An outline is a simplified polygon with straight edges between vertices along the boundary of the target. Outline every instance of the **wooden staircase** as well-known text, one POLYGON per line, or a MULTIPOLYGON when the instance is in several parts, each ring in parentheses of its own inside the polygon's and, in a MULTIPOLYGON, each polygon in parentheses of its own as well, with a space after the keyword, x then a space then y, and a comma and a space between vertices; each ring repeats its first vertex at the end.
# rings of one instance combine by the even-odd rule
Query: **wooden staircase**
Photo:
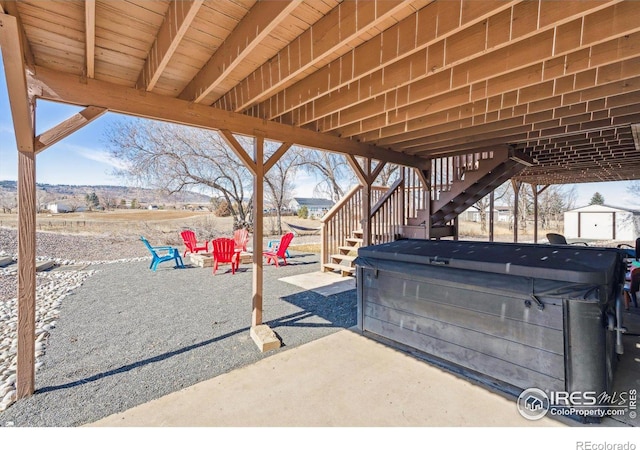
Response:
POLYGON ((345 239, 347 245, 339 246, 338 249, 339 253, 329 255, 330 262, 322 264, 322 268, 323 272, 333 272, 341 274, 343 276, 353 276, 355 272, 354 262, 357 256, 357 250, 362 245, 363 239, 362 240, 363 230, 353 230, 350 237, 345 239))
POLYGON ((361 185, 354 186, 322 219, 321 238, 321 256, 322 272, 338 272, 343 276, 352 276, 355 272, 355 261, 358 249, 363 243, 362 223, 367 223, 370 228, 368 245, 375 245, 393 241, 399 238, 437 239, 447 237, 457 238, 457 216, 462 212, 529 165, 534 163, 527 155, 505 146, 489 151, 431 158, 429 170, 404 168, 402 175, 390 187, 377 187, 369 184, 369 190, 365 196, 361 185), (363 214, 369 214, 367 221, 363 220, 363 214), (370 207, 365 208, 365 202, 369 202, 370 207))
POLYGON ((454 182, 452 189, 432 204, 431 224, 435 227, 442 226, 454 218, 518 173, 525 167, 521 162, 510 159, 505 161, 501 161, 489 170, 482 172, 475 172, 481 175, 477 177, 469 177, 468 179, 454 182))

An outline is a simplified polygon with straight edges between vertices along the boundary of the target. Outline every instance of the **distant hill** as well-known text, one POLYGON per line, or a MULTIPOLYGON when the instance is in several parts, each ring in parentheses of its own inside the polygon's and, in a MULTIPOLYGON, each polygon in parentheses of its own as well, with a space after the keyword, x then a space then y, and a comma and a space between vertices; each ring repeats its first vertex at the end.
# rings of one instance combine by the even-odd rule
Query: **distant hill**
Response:
MULTIPOLYGON (((170 205, 181 204, 209 204, 212 197, 202 194, 188 191, 169 195, 159 190, 133 187, 108 185, 57 185, 36 183, 38 203, 47 203, 75 199, 83 201, 86 195, 95 193, 99 200, 111 199, 117 205, 123 200, 130 202, 135 199, 140 204, 170 205)), ((0 180, 0 197, 17 193, 17 182, 10 180, 0 180)))

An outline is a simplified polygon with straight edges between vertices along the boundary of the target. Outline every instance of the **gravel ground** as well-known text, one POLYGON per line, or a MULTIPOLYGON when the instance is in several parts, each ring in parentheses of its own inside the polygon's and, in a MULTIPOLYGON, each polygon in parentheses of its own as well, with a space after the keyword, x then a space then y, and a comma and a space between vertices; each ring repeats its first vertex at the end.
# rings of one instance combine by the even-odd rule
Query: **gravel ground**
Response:
MULTIPOLYGON (((109 263, 135 258, 150 258, 148 250, 142 245, 137 236, 125 235, 117 237, 111 236, 71 234, 65 234, 39 231, 36 235, 36 254, 38 260, 55 260, 59 265, 109 263)), ((0 269, 0 302, 16 297, 17 284, 15 269, 15 264, 12 268, 0 269)), ((0 256, 6 255, 17 259, 17 231, 13 229, 0 227, 0 256)), ((319 242, 319 236, 296 236, 291 244, 299 244, 319 242)), ((37 273, 37 281, 38 285, 48 282, 50 276, 45 272, 37 273)), ((166 245, 162 243, 157 243, 150 238, 152 245, 166 245)), ((265 242, 272 238, 266 237, 265 242)))
MULTIPOLYGON (((56 304, 57 316, 46 340, 46 353, 37 359, 42 363, 36 373, 36 394, 14 403, 0 414, 0 426, 76 426, 89 423, 253 362, 356 324, 356 290, 326 297, 277 280, 282 277, 319 270, 318 254, 293 252, 287 266, 266 266, 264 272, 263 318, 284 342, 281 349, 261 354, 248 334, 251 317, 252 273, 250 265, 243 265, 234 276, 223 265, 214 277, 210 268, 189 267, 176 271, 169 262, 161 264, 155 273, 148 269, 149 259, 143 246, 126 240, 85 236, 38 233, 37 254, 58 259, 61 266, 51 271, 38 274, 39 285, 54 285, 62 272, 86 274, 81 285, 64 294, 56 304), (130 259, 107 264, 117 258, 130 259), (82 261, 86 264, 69 265, 82 261)), ((11 255, 15 245, 15 230, 0 229, 0 252, 11 255)), ((4 273, 0 279, 0 285, 16 276, 4 273)), ((15 298, 15 286, 9 295, 15 298)))

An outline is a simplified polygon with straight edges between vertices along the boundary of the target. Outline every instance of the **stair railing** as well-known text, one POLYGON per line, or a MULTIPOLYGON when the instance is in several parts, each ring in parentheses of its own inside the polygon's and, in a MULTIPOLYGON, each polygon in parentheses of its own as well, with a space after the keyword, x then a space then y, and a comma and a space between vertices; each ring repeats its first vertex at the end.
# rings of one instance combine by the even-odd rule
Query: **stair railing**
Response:
MULTIPOLYGON (((362 229, 363 189, 362 185, 356 185, 325 214, 321 220, 321 264, 325 264, 330 262, 330 255, 339 253, 339 247, 344 245, 347 238, 352 237, 353 231, 362 229)), ((371 186, 370 201, 375 204, 388 190, 388 188, 379 186, 371 186)))
POLYGON ((371 244, 375 245, 393 241, 397 239, 401 234, 405 219, 404 196, 404 178, 400 177, 378 200, 371 210, 371 244))
POLYGON ((361 228, 362 211, 362 185, 356 185, 321 218, 321 264, 329 263, 330 255, 338 252, 338 247, 342 245, 347 237, 350 237, 352 230, 357 230, 361 228))
POLYGON ((432 159, 431 166, 430 180, 431 184, 431 200, 438 200, 441 193, 450 191, 454 182, 463 180, 466 173, 477 170, 481 160, 493 159, 493 152, 489 151, 487 152, 479 152, 436 158, 432 159))

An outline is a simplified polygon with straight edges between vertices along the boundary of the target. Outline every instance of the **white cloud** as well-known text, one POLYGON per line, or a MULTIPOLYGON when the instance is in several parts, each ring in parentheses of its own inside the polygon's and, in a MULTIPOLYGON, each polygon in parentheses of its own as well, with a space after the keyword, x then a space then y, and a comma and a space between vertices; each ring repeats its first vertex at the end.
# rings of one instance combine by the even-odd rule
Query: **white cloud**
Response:
POLYGON ((81 156, 87 159, 101 163, 112 167, 121 170, 125 170, 129 167, 125 162, 117 159, 112 156, 107 152, 103 150, 97 149, 93 149, 81 146, 69 145, 68 147, 81 156))

